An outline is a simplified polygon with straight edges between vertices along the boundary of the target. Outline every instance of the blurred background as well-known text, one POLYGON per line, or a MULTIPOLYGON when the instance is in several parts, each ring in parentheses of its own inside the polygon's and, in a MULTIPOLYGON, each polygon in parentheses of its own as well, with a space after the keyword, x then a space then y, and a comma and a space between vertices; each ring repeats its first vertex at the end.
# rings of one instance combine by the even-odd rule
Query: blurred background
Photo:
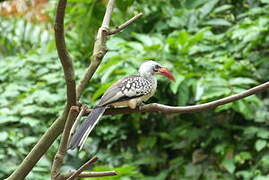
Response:
MULTIPOLYGON (((157 93, 149 102, 183 106, 204 103, 244 91, 244 90, 269 80, 269 0, 118 0, 112 19, 112 27, 119 25, 139 12, 143 12, 144 16, 122 32, 111 37, 107 43, 109 51, 83 95, 82 101, 90 106, 94 104, 110 84, 125 75, 135 73, 139 64, 145 60, 153 59, 170 68, 176 77, 176 83, 171 83, 161 76, 157 93)), ((265 91, 256 95, 214 109, 192 114, 169 114, 153 113, 105 116, 88 139, 82 152, 69 152, 65 160, 64 170, 77 168, 92 156, 97 155, 100 159, 93 167, 93 171, 114 170, 119 172, 118 176, 101 179, 130 180, 136 179, 151 180, 223 180, 244 179, 264 180, 269 178, 269 92, 265 91)), ((19 164, 50 125, 62 111, 65 101, 65 84, 62 70, 55 48, 53 25, 57 0, 2 0, 0 4, 0 156, 0 179, 7 177, 19 164)), ((68 0, 65 23, 67 46, 73 58, 76 71, 76 78, 80 79, 89 63, 95 35, 104 14, 107 0, 68 0)), ((30 180, 49 179, 51 163, 59 144, 59 138, 40 161, 27 178, 30 180)), ((94 180, 102 178, 90 178, 94 180)))

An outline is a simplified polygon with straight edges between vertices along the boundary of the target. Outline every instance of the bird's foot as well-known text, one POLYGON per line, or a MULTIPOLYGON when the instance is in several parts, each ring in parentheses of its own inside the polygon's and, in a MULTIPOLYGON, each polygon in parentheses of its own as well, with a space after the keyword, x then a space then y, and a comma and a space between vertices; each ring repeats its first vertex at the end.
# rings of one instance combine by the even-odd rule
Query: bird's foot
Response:
POLYGON ((71 105, 70 110, 74 110, 79 113, 80 111, 80 107, 78 106, 72 106, 71 105))
POLYGON ((147 105, 146 104, 142 102, 141 102, 138 107, 139 110, 141 110, 143 106, 147 105))
POLYGON ((87 104, 84 103, 80 101, 77 101, 76 104, 76 106, 73 106, 77 108, 77 111, 78 113, 82 111, 82 110, 87 112, 88 109, 90 109, 87 104))

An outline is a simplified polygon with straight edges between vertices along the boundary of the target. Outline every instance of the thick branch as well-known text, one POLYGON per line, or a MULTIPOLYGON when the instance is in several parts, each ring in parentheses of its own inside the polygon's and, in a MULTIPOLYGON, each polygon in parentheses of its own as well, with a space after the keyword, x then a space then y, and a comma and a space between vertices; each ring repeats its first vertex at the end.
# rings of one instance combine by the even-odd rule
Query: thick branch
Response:
MULTIPOLYGON (((178 107, 180 106, 171 106, 154 103, 145 105, 141 107, 135 109, 125 108, 111 108, 107 109, 105 113, 106 115, 125 114, 135 113, 152 112, 173 113, 192 113, 214 108, 219 106, 222 105, 239 100, 265 90, 269 88, 269 82, 267 82, 262 84, 245 91, 234 95, 210 102, 202 104, 196 105, 178 107)), ((89 108, 85 113, 86 116, 90 111, 89 108)))
POLYGON ((55 23, 54 27, 55 31, 55 39, 57 51, 63 68, 64 74, 65 79, 67 87, 67 103, 68 107, 70 107, 76 105, 76 90, 74 70, 72 61, 67 50, 64 35, 64 18, 65 14, 66 0, 59 0, 58 6, 57 7, 55 23))
POLYGON ((60 169, 62 165, 65 154, 66 154, 68 142, 69 134, 73 124, 77 116, 78 112, 78 107, 74 106, 73 105, 70 109, 65 125, 64 129, 63 134, 59 148, 54 158, 54 159, 51 172, 52 179, 56 179, 59 174, 60 176, 60 169))
POLYGON ((121 25, 117 27, 115 28, 117 29, 111 30, 109 31, 109 35, 115 34, 121 31, 128 26, 138 19, 143 16, 143 13, 140 13, 136 15, 121 25))
POLYGON ((97 161, 99 159, 96 157, 94 157, 92 158, 84 164, 70 176, 67 180, 73 180, 74 178, 79 176, 81 172, 97 161))

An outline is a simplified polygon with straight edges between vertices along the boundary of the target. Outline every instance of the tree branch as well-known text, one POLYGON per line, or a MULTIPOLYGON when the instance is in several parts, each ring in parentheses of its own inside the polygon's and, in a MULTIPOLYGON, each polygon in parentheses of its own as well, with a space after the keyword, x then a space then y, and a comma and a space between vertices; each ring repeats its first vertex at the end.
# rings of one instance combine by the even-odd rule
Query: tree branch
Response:
POLYGON ((107 51, 106 42, 107 38, 111 33, 114 34, 119 32, 123 29, 125 28, 143 15, 144 14, 140 13, 129 20, 114 30, 110 31, 109 26, 113 9, 115 1, 116 0, 110 0, 108 3, 104 18, 103 19, 102 25, 99 29, 97 34, 96 39, 94 46, 93 54, 91 58, 91 63, 90 65, 85 72, 84 76, 83 77, 80 81, 76 91, 77 96, 77 100, 79 100, 81 96, 82 93, 87 86, 89 81, 90 80, 100 64, 107 51))
MULTIPOLYGON (((117 172, 115 171, 104 171, 102 172, 81 172, 78 176, 77 174, 77 178, 93 177, 98 177, 113 176, 117 175, 117 172)), ((71 172, 69 173, 68 173, 64 175, 63 175, 56 180, 65 180, 69 177, 71 177, 69 176, 75 172, 71 172)))
POLYGON ((55 31, 55 39, 57 51, 63 68, 64 74, 65 79, 67 87, 66 86, 67 96, 67 105, 68 107, 75 106, 76 104, 76 90, 75 77, 73 65, 72 61, 67 50, 64 35, 64 20, 66 4, 66 0, 59 0, 56 13, 55 23, 54 27, 55 31))
POLYGON ((97 177, 112 176, 117 175, 117 172, 115 171, 106 171, 102 172, 83 172, 78 176, 79 178, 90 177, 97 177))
POLYGON ((52 179, 56 179, 60 174, 60 169, 62 165, 65 154, 66 154, 68 142, 69 136, 70 131, 79 111, 77 106, 72 106, 70 109, 65 125, 64 129, 63 134, 60 145, 54 159, 52 167, 51 174, 52 179))
POLYGON ((60 173, 60 169, 62 165, 63 159, 65 155, 67 148, 67 146, 69 135, 70 130, 72 127, 73 122, 77 115, 77 112, 75 108, 71 108, 71 106, 75 106, 76 104, 76 92, 75 75, 72 60, 70 56, 66 47, 64 32, 64 21, 65 11, 67 0, 59 0, 56 12, 55 23, 54 27, 55 33, 55 37, 56 47, 63 69, 66 83, 67 103, 66 108, 68 109, 70 108, 68 116, 66 121, 64 122, 65 126, 63 136, 58 150, 55 156, 52 167, 52 179, 53 179, 60 173))
POLYGON ((101 27, 104 28, 108 29, 109 27, 110 22, 114 6, 115 2, 115 0, 109 0, 107 6, 105 14, 103 20, 101 27))
POLYGON ((74 178, 79 176, 81 172, 90 166, 98 160, 98 158, 96 157, 94 157, 92 158, 84 164, 70 176, 67 180, 73 180, 74 178))
POLYGON ((107 51, 106 42, 106 41, 108 34, 108 30, 112 14, 115 1, 116 0, 109 0, 104 17, 102 23, 102 24, 98 31, 94 45, 93 54, 91 58, 91 63, 89 67, 87 69, 83 77, 80 81, 76 91, 77 95, 77 100, 79 100, 81 96, 81 94, 88 84, 89 80, 90 80, 97 69, 107 51))
POLYGON ((121 31, 128 26, 138 19, 143 16, 143 13, 140 13, 136 15, 121 25, 117 27, 115 28, 117 29, 111 30, 107 33, 109 33, 109 35, 115 34, 121 31))
MULTIPOLYGON (((225 104, 239 100, 265 90, 269 88, 269 82, 266 82, 243 92, 233 95, 217 100, 210 102, 202 104, 187 106, 181 106, 183 107, 175 106, 171 106, 160 104, 155 103, 149 104, 139 107, 135 109, 125 108, 110 108, 106 110, 104 114, 106 115, 125 114, 135 113, 152 112, 173 113, 192 113, 214 108, 225 104)), ((88 115, 89 114, 91 110, 87 108, 84 115, 88 115)))

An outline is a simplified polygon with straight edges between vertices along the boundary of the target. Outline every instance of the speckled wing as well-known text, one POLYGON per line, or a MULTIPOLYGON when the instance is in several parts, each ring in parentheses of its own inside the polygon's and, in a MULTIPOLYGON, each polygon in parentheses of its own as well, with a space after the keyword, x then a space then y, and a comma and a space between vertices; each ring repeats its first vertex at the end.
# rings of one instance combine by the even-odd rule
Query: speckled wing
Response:
POLYGON ((99 106, 103 106, 112 104, 116 102, 119 102, 128 100, 134 98, 140 97, 146 95, 150 93, 152 89, 152 82, 144 77, 133 75, 132 76, 128 76, 121 79, 115 83, 105 92, 100 101, 98 105, 99 106))

